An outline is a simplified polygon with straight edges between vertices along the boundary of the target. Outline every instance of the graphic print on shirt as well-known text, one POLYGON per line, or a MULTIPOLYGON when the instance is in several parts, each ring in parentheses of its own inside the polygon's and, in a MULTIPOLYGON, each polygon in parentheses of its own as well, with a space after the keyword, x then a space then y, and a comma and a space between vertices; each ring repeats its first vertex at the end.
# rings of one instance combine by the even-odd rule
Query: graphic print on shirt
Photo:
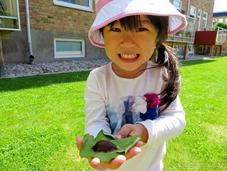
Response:
POLYGON ((117 134, 121 127, 125 124, 133 124, 147 119, 151 119, 152 120, 157 118, 158 116, 158 105, 160 104, 160 100, 156 94, 152 93, 147 93, 143 96, 136 96, 138 97, 130 96, 122 97, 117 105, 112 105, 110 104, 106 106, 107 116, 110 124, 111 132, 113 135, 117 134))

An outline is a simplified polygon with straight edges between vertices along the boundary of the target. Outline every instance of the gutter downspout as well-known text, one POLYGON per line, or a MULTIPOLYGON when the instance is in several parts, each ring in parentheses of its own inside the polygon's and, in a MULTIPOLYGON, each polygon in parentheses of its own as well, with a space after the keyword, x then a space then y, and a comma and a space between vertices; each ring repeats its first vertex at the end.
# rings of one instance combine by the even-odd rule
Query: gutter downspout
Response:
POLYGON ((187 6, 188 4, 187 9, 187 16, 191 15, 190 14, 190 7, 191 3, 190 0, 188 0, 188 2, 187 6))
POLYGON ((29 4, 28 0, 25 0, 25 6, 26 10, 25 8, 26 12, 25 11, 26 15, 26 20, 27 28, 26 26, 27 31, 27 35, 29 50, 29 60, 28 64, 32 64, 32 63, 34 59, 32 47, 31 33, 30 22, 30 17, 29 8, 29 4))

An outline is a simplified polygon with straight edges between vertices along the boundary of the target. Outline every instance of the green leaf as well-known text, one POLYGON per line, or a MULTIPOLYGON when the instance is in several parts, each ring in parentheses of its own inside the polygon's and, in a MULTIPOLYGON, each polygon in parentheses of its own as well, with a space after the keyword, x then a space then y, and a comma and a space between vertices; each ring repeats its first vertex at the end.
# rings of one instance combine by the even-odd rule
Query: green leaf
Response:
POLYGON ((119 155, 119 154, 123 154, 124 155, 130 148, 134 146, 139 139, 140 138, 136 136, 132 136, 122 139, 118 139, 114 136, 110 134, 106 133, 102 130, 97 134, 96 138, 95 139, 92 135, 86 134, 84 137, 84 144, 82 148, 80 150, 80 156, 88 158, 89 157, 96 157, 100 159, 100 161, 107 162, 113 159, 119 155), (117 150, 112 151, 108 152, 95 152, 92 148, 96 143, 100 141, 101 140, 106 140, 111 142, 117 146, 117 150))
POLYGON ((113 143, 117 146, 119 147, 119 152, 121 152, 120 149, 125 153, 132 147, 134 146, 139 139, 139 137, 135 136, 131 136, 123 139, 117 139, 110 141, 113 143))
POLYGON ((95 140, 93 136, 89 134, 86 134, 83 138, 83 143, 84 143, 81 149, 80 150, 80 156, 82 157, 86 157, 93 156, 94 154, 94 150, 93 152, 92 148, 95 144, 95 140))
POLYGON ((97 142, 101 140, 113 140, 116 138, 111 134, 109 134, 105 133, 102 129, 97 135, 95 139, 96 141, 97 142))

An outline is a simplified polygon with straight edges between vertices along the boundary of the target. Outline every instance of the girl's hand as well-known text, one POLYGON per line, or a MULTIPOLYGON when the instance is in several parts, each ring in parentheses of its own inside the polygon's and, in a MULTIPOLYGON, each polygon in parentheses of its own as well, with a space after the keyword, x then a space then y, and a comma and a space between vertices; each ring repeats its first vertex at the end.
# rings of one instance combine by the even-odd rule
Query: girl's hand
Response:
POLYGON ((139 136, 144 143, 146 143, 148 139, 148 132, 146 128, 141 124, 125 124, 120 130, 117 135, 119 137, 123 138, 127 137, 131 135, 135 135, 139 136))
MULTIPOLYGON (((121 166, 126 160, 131 158, 133 157, 141 151, 141 148, 140 148, 143 144, 143 142, 142 141, 138 141, 136 145, 130 149, 128 151, 125 155, 120 155, 118 156, 114 159, 109 162, 102 162, 97 158, 89 158, 88 160, 91 167, 95 169, 99 169, 106 168, 115 169, 121 166)), ((80 149, 83 145, 83 141, 82 137, 77 137, 76 140, 76 144, 78 149, 80 149)))

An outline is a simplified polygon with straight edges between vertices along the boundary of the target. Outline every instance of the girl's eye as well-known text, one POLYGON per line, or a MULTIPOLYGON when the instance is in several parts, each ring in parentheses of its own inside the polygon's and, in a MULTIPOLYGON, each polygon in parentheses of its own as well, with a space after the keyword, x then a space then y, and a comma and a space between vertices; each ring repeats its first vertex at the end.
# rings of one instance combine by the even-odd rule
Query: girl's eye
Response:
POLYGON ((147 31, 149 29, 142 27, 139 28, 135 31, 140 32, 147 31))
POLYGON ((114 28, 114 27, 110 29, 111 31, 116 32, 121 32, 121 29, 119 28, 114 28))

